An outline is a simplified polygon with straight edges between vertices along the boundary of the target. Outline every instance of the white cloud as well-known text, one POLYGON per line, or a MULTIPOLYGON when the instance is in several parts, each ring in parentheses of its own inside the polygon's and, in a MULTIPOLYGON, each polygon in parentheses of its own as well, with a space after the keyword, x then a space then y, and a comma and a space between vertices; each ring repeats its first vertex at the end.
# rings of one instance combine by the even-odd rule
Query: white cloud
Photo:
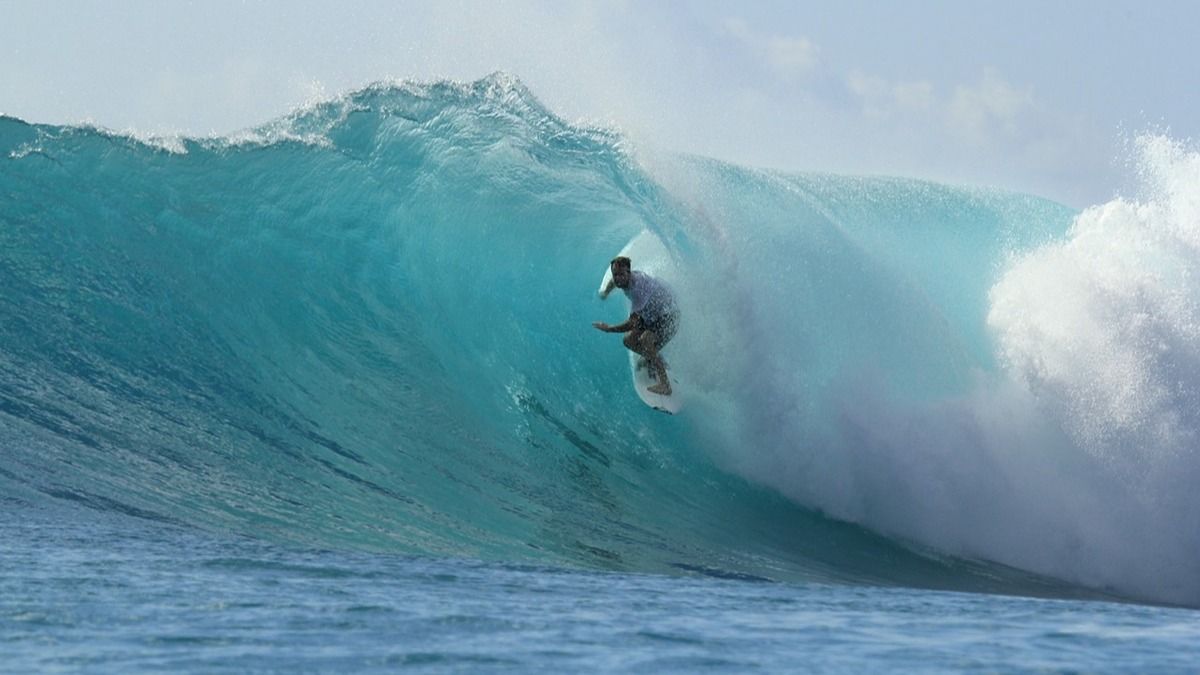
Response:
POLYGON ((847 130, 875 140, 871 157, 900 168, 904 172, 922 173, 936 179, 988 183, 1002 182, 1012 188, 1047 195, 1049 185, 1057 186, 1053 197, 1076 205, 1086 204, 1100 197, 1083 186, 1088 181, 1099 181, 1109 167, 1104 145, 1095 129, 1082 117, 1063 115, 1038 97, 1032 85, 1009 81, 996 68, 982 68, 974 79, 939 87, 926 80, 893 80, 855 69, 842 78, 843 89, 861 115, 847 122, 847 130))
POLYGON ((760 33, 752 29, 745 20, 738 18, 726 18, 723 25, 725 32, 736 39, 778 77, 786 80, 804 76, 812 72, 819 63, 820 48, 807 37, 791 35, 767 34, 760 33))
POLYGON ((881 77, 868 75, 856 70, 851 72, 846 78, 846 86, 861 102, 864 114, 873 117, 888 117, 896 113, 921 113, 931 110, 935 103, 933 85, 927 81, 910 81, 890 82, 881 77))
POLYGON ((846 78, 848 86, 853 93, 865 100, 876 100, 884 98, 889 87, 887 81, 880 77, 868 75, 856 70, 850 73, 846 78))
POLYGON ((892 91, 893 98, 899 107, 903 109, 918 111, 923 111, 931 109, 934 103, 933 84, 927 81, 915 81, 913 82, 900 82, 894 85, 892 91))
POLYGON ((858 101, 865 116, 873 118, 892 118, 904 115, 919 115, 939 124, 953 140, 976 148, 1031 140, 1040 134, 1047 121, 1047 115, 1038 104, 1031 87, 1019 87, 1007 82, 995 69, 987 68, 977 83, 956 85, 948 96, 938 96, 931 82, 925 81, 894 81, 857 71, 850 72, 845 79, 846 88, 858 101))
POLYGON ((807 38, 799 37, 773 36, 766 41, 765 49, 767 61, 778 74, 784 77, 791 77, 805 74, 809 72, 817 65, 819 48, 807 38))
POLYGON ((1030 131, 1023 128, 1037 108, 1032 89, 1028 87, 1020 89, 1008 83, 993 69, 986 69, 980 83, 972 86, 961 85, 956 88, 947 108, 947 119, 950 130, 963 140, 978 145, 986 145, 997 141, 1017 139, 1030 131))

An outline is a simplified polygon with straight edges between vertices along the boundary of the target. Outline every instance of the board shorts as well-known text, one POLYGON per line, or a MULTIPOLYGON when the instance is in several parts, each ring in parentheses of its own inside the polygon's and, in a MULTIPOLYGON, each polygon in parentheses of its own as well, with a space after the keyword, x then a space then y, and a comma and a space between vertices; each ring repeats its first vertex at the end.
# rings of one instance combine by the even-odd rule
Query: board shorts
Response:
POLYGON ((643 331, 653 331, 655 334, 657 347, 660 349, 668 343, 675 335, 677 331, 679 319, 679 315, 678 311, 673 311, 651 320, 641 318, 641 326, 643 331))

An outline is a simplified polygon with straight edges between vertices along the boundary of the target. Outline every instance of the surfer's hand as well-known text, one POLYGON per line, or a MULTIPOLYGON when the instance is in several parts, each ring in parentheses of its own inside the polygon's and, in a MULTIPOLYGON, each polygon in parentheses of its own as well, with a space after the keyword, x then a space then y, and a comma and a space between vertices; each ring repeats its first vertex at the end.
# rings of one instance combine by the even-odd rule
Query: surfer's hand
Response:
POLYGON ((606 332, 610 332, 610 326, 604 322, 596 321, 592 325, 599 330, 606 332))

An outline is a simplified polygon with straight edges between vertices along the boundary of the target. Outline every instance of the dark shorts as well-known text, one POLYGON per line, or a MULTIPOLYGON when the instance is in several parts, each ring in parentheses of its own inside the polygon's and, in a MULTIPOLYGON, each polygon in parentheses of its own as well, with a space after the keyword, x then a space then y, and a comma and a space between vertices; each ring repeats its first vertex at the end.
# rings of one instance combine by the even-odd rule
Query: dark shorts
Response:
POLYGON ((656 344, 660 349, 668 343, 675 335, 678 327, 679 317, 678 312, 673 312, 664 315, 653 320, 641 319, 641 326, 643 331, 653 331, 656 336, 656 344))

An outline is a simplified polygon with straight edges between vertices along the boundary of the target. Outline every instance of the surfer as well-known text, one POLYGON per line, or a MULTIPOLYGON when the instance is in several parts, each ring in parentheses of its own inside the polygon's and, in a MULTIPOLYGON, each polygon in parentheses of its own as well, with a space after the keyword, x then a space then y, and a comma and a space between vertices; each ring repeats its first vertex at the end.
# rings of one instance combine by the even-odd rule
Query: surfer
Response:
POLYGON ((614 287, 622 289, 631 301, 631 314, 625 322, 614 327, 599 321, 592 323, 595 328, 607 332, 628 333, 624 339, 624 345, 630 350, 642 356, 657 377, 658 383, 648 388, 651 393, 669 396, 672 391, 665 364, 660 355, 661 349, 674 337, 678 325, 679 313, 673 296, 668 286, 662 281, 644 272, 632 270, 630 257, 618 256, 610 262, 612 279, 600 294, 602 298, 607 297, 614 287))

